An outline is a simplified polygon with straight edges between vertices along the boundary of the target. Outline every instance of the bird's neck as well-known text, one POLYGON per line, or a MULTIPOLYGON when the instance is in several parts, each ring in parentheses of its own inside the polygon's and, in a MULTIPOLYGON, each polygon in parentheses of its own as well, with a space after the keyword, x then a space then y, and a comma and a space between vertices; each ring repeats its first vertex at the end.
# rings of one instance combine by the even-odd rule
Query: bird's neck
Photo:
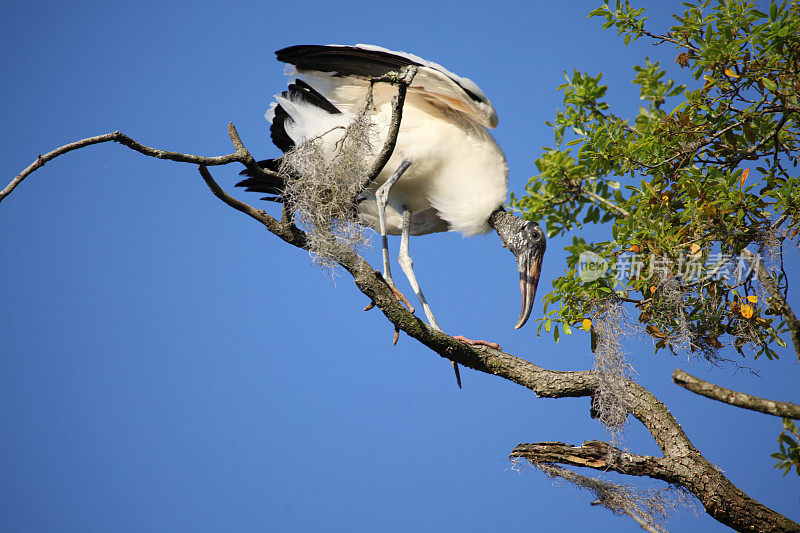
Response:
POLYGON ((492 213, 487 221, 490 226, 494 229, 500 238, 503 247, 513 251, 519 247, 515 245, 520 236, 520 219, 514 215, 508 212, 501 206, 492 213))
POLYGON ((509 217, 514 217, 506 211, 502 205, 491 213, 487 221, 490 226, 498 233, 503 232, 509 221, 509 217))

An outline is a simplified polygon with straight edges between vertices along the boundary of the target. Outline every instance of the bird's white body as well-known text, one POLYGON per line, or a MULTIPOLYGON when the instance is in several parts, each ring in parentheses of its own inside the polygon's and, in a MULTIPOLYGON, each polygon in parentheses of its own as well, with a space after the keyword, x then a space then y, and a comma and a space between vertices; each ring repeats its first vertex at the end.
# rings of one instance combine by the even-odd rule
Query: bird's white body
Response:
MULTIPOLYGON (((419 235, 450 230, 458 231, 467 236, 486 233, 492 230, 487 221, 491 213, 504 203, 507 195, 508 167, 503 153, 487 129, 497 124, 494 109, 477 86, 469 80, 458 77, 436 64, 405 54, 422 65, 408 90, 396 146, 391 159, 365 194, 366 199, 359 203, 359 215, 364 222, 378 228, 378 212, 374 191, 389 178, 404 158, 414 161, 392 188, 386 212, 388 233, 401 234, 403 206, 412 211, 411 235, 419 235), (483 102, 469 96, 464 87, 483 98, 483 102)), ((266 117, 272 122, 275 106, 280 105, 292 119, 284 124, 287 135, 298 145, 312 138, 321 138, 324 151, 333 157, 345 129, 364 107, 369 82, 366 77, 349 76, 339 77, 332 73, 302 70, 289 66, 286 73, 307 83, 342 112, 334 115, 307 102, 286 96, 277 96, 266 117)), ((374 105, 367 114, 372 126, 373 149, 377 154, 388 134, 393 96, 397 94, 397 87, 384 82, 374 85, 373 96, 374 105)), ((366 47, 373 50, 385 50, 378 47, 366 47)))

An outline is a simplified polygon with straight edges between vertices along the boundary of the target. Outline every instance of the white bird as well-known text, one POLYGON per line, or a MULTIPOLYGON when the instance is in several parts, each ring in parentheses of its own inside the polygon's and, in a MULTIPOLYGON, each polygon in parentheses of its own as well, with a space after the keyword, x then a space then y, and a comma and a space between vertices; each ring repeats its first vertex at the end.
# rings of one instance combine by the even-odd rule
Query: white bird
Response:
MULTIPOLYGON (((441 329, 424 297, 414 274, 409 249, 409 236, 457 230, 467 237, 497 231, 504 247, 513 252, 517 260, 523 306, 515 329, 525 324, 531 312, 546 244, 544 234, 536 222, 523 220, 505 211, 503 205, 507 196, 508 170, 505 156, 487 129, 497 126, 497 115, 490 101, 474 82, 454 74, 440 65, 404 52, 395 52, 376 46, 359 44, 354 46, 328 45, 298 45, 276 51, 277 59, 288 64, 286 72, 292 79, 287 90, 278 95, 267 113, 274 145, 286 152, 310 139, 320 139, 325 152, 332 158, 345 129, 363 109, 371 79, 415 65, 417 72, 407 92, 396 145, 392 157, 358 202, 358 215, 363 222, 379 230, 383 236, 384 276, 394 291, 388 257, 386 234, 401 235, 399 262, 422 306, 430 325, 437 330, 441 329)), ((397 94, 397 88, 389 83, 378 83, 373 88, 373 105, 368 111, 376 146, 383 146, 391 120, 392 97, 397 94)), ((237 184, 253 191, 281 195, 285 183, 275 177, 261 178, 251 177, 237 184)), ((279 158, 260 162, 263 167, 278 170, 279 158)), ((457 337, 466 342, 482 342, 457 337)), ((460 375, 454 362, 459 385, 460 375)))

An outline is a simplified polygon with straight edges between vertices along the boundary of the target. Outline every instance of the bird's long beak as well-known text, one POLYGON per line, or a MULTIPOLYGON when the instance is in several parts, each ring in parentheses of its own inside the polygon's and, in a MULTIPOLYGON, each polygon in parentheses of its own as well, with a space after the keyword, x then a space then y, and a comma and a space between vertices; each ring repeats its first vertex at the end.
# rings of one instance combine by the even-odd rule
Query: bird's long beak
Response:
POLYGON ((520 285, 522 304, 520 315, 518 321, 515 326, 515 330, 521 328, 527 321, 531 313, 540 275, 543 255, 534 251, 521 253, 517 258, 520 281, 520 285))

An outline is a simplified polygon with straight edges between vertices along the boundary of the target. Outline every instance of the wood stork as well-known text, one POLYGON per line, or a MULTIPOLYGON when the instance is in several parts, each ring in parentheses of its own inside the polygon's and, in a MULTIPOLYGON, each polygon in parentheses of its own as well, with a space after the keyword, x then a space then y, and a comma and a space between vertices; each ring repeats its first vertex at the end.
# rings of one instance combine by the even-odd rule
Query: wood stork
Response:
MULTIPOLYGON (((497 115, 490 101, 476 84, 451 72, 440 65, 404 52, 395 52, 376 46, 359 44, 354 46, 328 45, 299 45, 277 50, 277 59, 288 64, 286 74, 292 78, 287 91, 277 95, 266 116, 271 123, 271 139, 284 153, 310 139, 321 139, 332 157, 345 129, 363 108, 370 80, 412 65, 418 69, 407 92, 397 142, 391 159, 359 200, 358 211, 361 220, 381 232, 383 239, 384 277, 395 292, 388 257, 386 234, 401 235, 399 262, 421 304, 430 325, 441 331, 415 277, 409 252, 409 236, 457 230, 467 237, 497 231, 503 245, 516 256, 523 305, 515 329, 524 325, 531 312, 546 244, 544 234, 537 223, 523 220, 507 212, 503 207, 507 194, 508 170, 505 156, 487 129, 497 126, 497 115)), ((376 143, 382 145, 389 131, 392 98, 397 92, 396 87, 384 82, 373 87, 373 106, 368 110, 376 143)), ((273 176, 269 179, 252 177, 237 184, 253 191, 281 195, 284 183, 273 176)), ((277 170, 279 158, 261 162, 262 167, 277 170)), ((488 343, 455 337, 470 343, 488 343)), ((458 367, 453 363, 460 388, 458 367)))

